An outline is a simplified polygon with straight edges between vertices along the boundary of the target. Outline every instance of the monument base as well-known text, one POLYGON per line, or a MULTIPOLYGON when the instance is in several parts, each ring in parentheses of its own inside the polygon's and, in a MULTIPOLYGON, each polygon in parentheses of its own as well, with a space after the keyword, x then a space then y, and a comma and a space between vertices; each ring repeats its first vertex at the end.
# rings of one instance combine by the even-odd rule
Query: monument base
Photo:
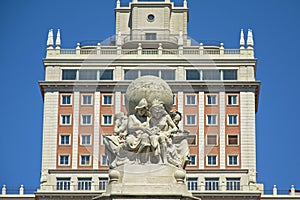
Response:
POLYGON ((127 165, 121 166, 109 171, 110 180, 105 193, 94 199, 97 200, 111 200, 116 199, 120 200, 131 199, 150 199, 154 200, 163 199, 176 200, 180 200, 199 199, 194 197, 187 189, 185 182, 185 171, 177 168, 173 166, 161 164, 131 165, 127 165))

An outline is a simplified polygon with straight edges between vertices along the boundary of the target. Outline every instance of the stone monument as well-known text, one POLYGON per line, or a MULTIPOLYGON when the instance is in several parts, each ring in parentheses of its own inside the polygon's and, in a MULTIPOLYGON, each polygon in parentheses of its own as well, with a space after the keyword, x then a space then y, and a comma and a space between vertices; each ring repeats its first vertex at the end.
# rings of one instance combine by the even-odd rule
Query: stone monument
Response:
POLYGON ((109 163, 110 168, 109 173, 109 182, 106 192, 96 199, 182 199, 196 199, 188 191, 185 182, 185 177, 186 173, 184 169, 189 161, 189 149, 186 137, 189 133, 188 131, 180 130, 178 124, 181 120, 181 113, 175 110, 171 110, 173 102, 173 95, 171 90, 167 83, 158 77, 148 76, 143 76, 130 84, 126 92, 126 105, 128 112, 128 116, 123 113, 116 113, 114 119, 115 125, 113 134, 104 138, 104 142, 109 163))

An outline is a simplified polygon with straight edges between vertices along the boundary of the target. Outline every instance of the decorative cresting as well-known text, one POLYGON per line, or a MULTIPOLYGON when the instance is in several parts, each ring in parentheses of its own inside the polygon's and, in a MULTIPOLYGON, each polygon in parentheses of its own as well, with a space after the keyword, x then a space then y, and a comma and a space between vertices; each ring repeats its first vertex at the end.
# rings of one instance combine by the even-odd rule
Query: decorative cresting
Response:
POLYGON ((126 93, 126 103, 129 116, 122 113, 115 113, 115 125, 113 135, 104 137, 104 143, 106 147, 106 154, 108 158, 110 166, 112 169, 125 164, 165 164, 184 169, 189 160, 189 152, 188 143, 186 138, 189 132, 180 130, 178 124, 182 118, 181 113, 175 110, 171 110, 173 103, 173 94, 168 84, 158 77, 150 76, 144 76, 132 82, 129 86, 126 93))

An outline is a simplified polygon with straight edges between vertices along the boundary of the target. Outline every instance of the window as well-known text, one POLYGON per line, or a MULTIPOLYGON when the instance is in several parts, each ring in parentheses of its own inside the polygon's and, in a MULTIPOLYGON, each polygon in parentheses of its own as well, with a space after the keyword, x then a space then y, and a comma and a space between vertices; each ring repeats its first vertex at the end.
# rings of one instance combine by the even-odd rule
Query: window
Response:
POLYGON ((206 124, 209 125, 217 125, 217 115, 207 115, 207 120, 206 124))
POLYGON ((81 158, 80 165, 85 166, 91 165, 90 155, 81 155, 81 158))
POLYGON ((70 145, 70 135, 60 135, 60 145, 70 145))
POLYGON ((81 135, 81 145, 91 145, 91 135, 81 135))
POLYGON ((217 135, 215 134, 209 134, 205 137, 207 137, 207 145, 210 146, 216 146, 218 144, 217 141, 217 135))
POLYGON ((228 165, 231 166, 237 166, 238 164, 238 155, 228 155, 228 165))
POLYGON ((228 135, 228 145, 238 145, 238 135, 228 135))
POLYGON ((125 74, 124 79, 127 80, 134 80, 138 78, 139 76, 139 70, 125 70, 124 73, 125 74))
POLYGON ((68 166, 69 164, 69 155, 60 155, 59 158, 59 165, 62 166, 68 166))
POLYGON ((77 70, 62 70, 62 80, 76 80, 77 78, 77 70))
POLYGON ((140 70, 141 76, 154 76, 159 77, 159 70, 140 70))
POLYGON ((63 125, 71 125, 71 115, 61 115, 60 119, 61 118, 60 124, 63 125))
POLYGON ((186 95, 186 105, 196 105, 196 96, 194 95, 186 95))
POLYGON ((146 33, 145 36, 146 36, 146 40, 156 40, 156 35, 157 37, 156 33, 146 33))
POLYGON ((90 115, 82 115, 82 119, 81 124, 84 125, 91 125, 92 123, 92 116, 90 115))
POLYGON ((112 115, 103 115, 102 118, 103 122, 102 120, 103 125, 112 125, 112 115))
POLYGON ((227 121, 228 119, 227 124, 228 125, 238 125, 238 115, 228 115, 227 121))
POLYGON ((79 80, 97 80, 97 70, 79 70, 79 80))
POLYGON ((238 105, 238 96, 236 95, 228 95, 227 98, 227 104, 230 105, 238 105))
POLYGON ((206 105, 217 105, 217 95, 208 95, 206 96, 207 98, 206 105))
POLYGON ((113 70, 100 70, 100 80, 113 80, 113 70))
POLYGON ((173 95, 173 105, 176 105, 176 95, 173 95))
POLYGON ((196 155, 190 155, 190 159, 189 157, 190 163, 187 165, 192 166, 196 166, 196 155))
POLYGON ((210 190, 208 191, 215 190, 219 190, 219 178, 205 178, 205 190, 210 190))
POLYGON ((113 103, 113 96, 111 95, 103 95, 103 105, 112 105, 113 103))
POLYGON ((78 178, 78 190, 91 190, 92 178, 78 178))
POLYGON ((218 165, 217 164, 217 156, 215 155, 208 155, 207 158, 207 165, 212 166, 218 165))
POLYGON ((220 80, 221 74, 220 76, 220 71, 218 70, 204 70, 202 71, 203 75, 203 80, 220 80))
POLYGON ((82 95, 82 105, 92 105, 92 95, 82 95))
POLYGON ((196 125, 196 116, 194 115, 186 115, 186 125, 196 125))
POLYGON ((99 190, 106 190, 106 189, 108 182, 108 178, 99 178, 99 190))
POLYGON ((197 70, 186 70, 186 80, 200 80, 200 72, 197 70))
POLYGON ((70 190, 70 186, 71 180, 70 178, 57 178, 56 181, 56 190, 70 190))
POLYGON ((107 156, 106 155, 102 155, 101 158, 101 165, 103 166, 107 166, 108 164, 107 156))
POLYGON ((61 95, 61 105, 72 105, 72 98, 71 97, 73 96, 69 95, 61 95))
POLYGON ((222 70, 223 76, 223 80, 237 80, 237 70, 222 70))
POLYGON ((187 178, 187 182, 188 190, 197 190, 198 188, 198 178, 187 178))
POLYGON ((164 80, 175 80, 175 70, 161 70, 161 78, 164 80))
POLYGON ((240 178, 226 178, 226 186, 227 190, 240 190, 240 178))
POLYGON ((186 138, 188 142, 189 145, 193 145, 192 146, 197 144, 196 135, 194 134, 189 134, 186 138))

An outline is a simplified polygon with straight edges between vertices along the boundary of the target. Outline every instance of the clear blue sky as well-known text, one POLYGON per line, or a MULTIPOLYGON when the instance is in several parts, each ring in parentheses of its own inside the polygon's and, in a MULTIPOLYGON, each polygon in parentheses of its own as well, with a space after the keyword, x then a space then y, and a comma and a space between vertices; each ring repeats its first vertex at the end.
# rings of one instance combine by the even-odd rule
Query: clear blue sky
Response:
MULTIPOLYGON (((9 191, 16 189, 23 183, 26 189, 36 190, 39 185, 41 160, 43 100, 37 82, 44 79, 44 72, 42 60, 45 56, 47 33, 50 28, 61 30, 63 48, 75 48, 77 42, 85 40, 104 39, 114 34, 114 0, 51 0, 46 1, 36 0, 0 0, 0 7, 0 78, 1 104, 0 131, 0 185, 6 184, 9 191)), ((299 82, 300 66, 299 57, 300 39, 300 0, 294 0, 189 0, 190 14, 189 35, 196 40, 216 40, 221 41, 225 44, 225 48, 239 48, 239 33, 241 28, 245 29, 252 28, 254 33, 256 58, 258 58, 257 73, 257 79, 262 81, 259 109, 257 116, 257 160, 258 182, 265 182, 265 189, 271 190, 274 183, 278 185, 279 190, 288 190, 291 184, 295 184, 296 189, 300 189, 300 133, 299 129, 300 119, 300 95, 299 82)), ((127 4, 130 0, 121 0, 122 4, 127 4)), ((184 0, 176 0, 177 4, 184 0)))

